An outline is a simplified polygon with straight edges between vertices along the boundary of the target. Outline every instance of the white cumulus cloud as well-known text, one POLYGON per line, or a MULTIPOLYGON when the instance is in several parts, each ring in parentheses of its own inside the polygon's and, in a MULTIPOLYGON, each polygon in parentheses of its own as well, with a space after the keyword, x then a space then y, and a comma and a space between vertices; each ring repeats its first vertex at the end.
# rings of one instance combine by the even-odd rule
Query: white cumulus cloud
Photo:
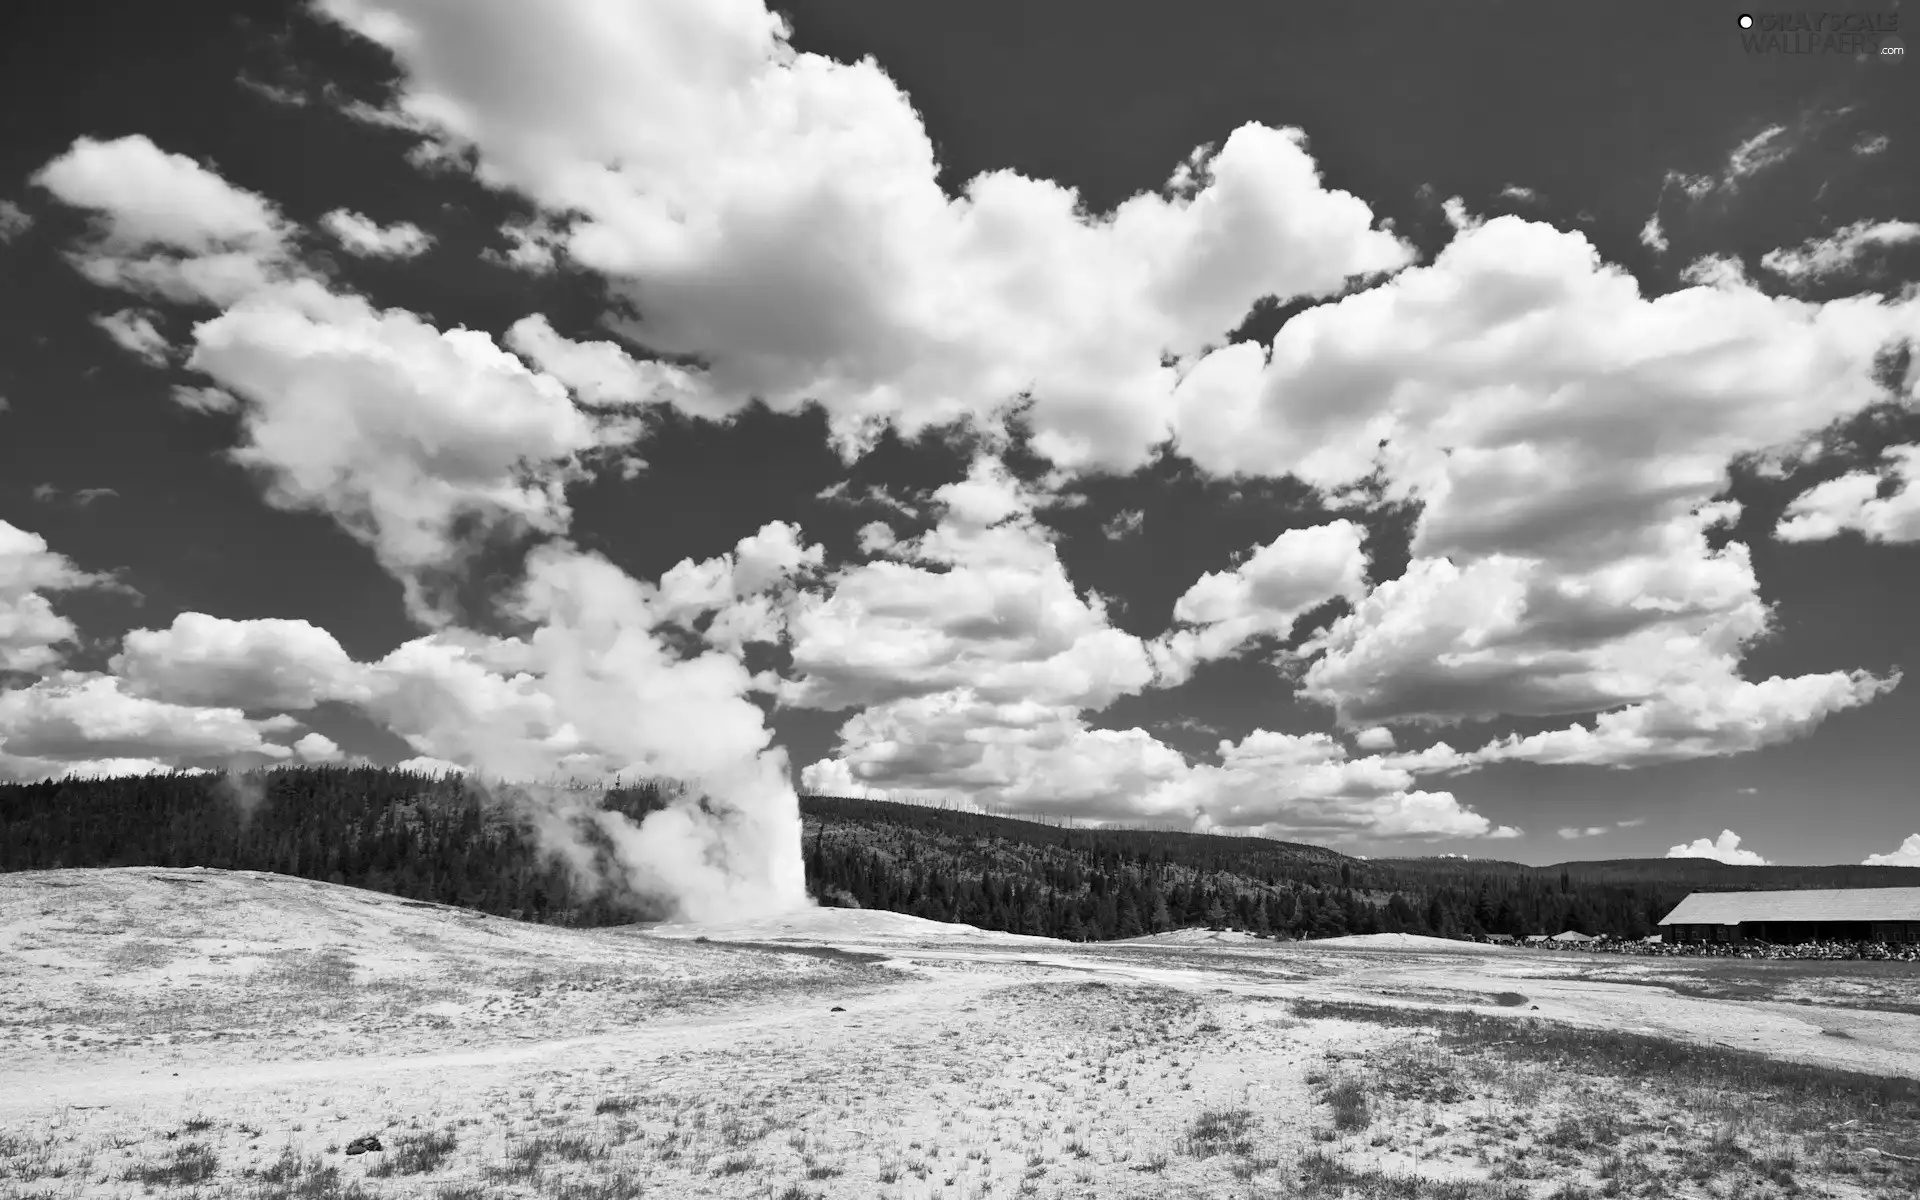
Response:
POLYGON ((1741 836, 1730 830, 1724 830, 1717 839, 1700 838, 1691 843, 1672 846, 1666 853, 1666 858, 1708 858, 1731 864, 1742 865, 1769 865, 1767 860, 1755 851, 1740 848, 1741 836))
POLYGON ((16 203, 9 200, 0 199, 0 244, 7 244, 22 236, 32 228, 33 218, 16 203))
POLYGON ((292 751, 267 740, 266 735, 286 732, 297 724, 285 716, 251 721, 239 708, 178 705, 132 695, 115 677, 81 672, 58 672, 27 687, 0 692, 0 770, 14 778, 45 778, 49 772, 62 773, 71 762, 122 758, 156 762, 202 759, 227 759, 243 753, 284 760, 292 751))
POLYGON ((991 703, 1033 701, 1043 704, 1103 707, 1117 697, 1143 690, 1154 678, 1148 652, 1139 639, 1112 628, 1100 598, 1081 595, 1068 577, 1048 533, 1032 515, 1039 498, 1018 483, 997 460, 982 457, 965 480, 936 490, 931 500, 943 513, 934 530, 889 549, 890 558, 849 567, 832 575, 824 592, 800 597, 791 616, 793 676, 782 692, 784 701, 799 707, 836 709, 968 689, 991 703))
MULTIPOLYGON (((669 403, 714 417, 757 395, 779 410, 818 400, 843 451, 858 452, 886 421, 909 433, 961 417, 989 419, 1020 397, 1036 450, 1060 468, 1128 470, 1168 441, 1208 473, 1296 477, 1333 492, 1377 475, 1389 501, 1421 501, 1408 577, 1373 591, 1319 649, 1307 685, 1345 721, 1450 720, 1481 714, 1613 715, 1635 747, 1578 752, 1642 757, 1766 743, 1873 689, 1850 675, 1748 685, 1737 673, 1740 654, 1767 622, 1742 546, 1707 551, 1699 521, 1727 484, 1727 463, 1796 438, 1879 399, 1876 358, 1920 327, 1920 298, 1860 296, 1818 305, 1762 294, 1728 269, 1651 299, 1582 235, 1511 216, 1483 219, 1449 200, 1453 241, 1422 267, 1361 199, 1326 187, 1300 133, 1247 124, 1175 167, 1162 190, 1089 215, 1067 187, 998 170, 943 193, 929 135, 899 88, 874 63, 842 64, 791 49, 783 20, 752 0, 629 7, 613 18, 584 3, 454 12, 421 0, 324 0, 322 11, 393 52, 403 71, 398 114, 466 153, 482 181, 532 200, 558 253, 601 277, 642 316, 614 322, 629 345, 706 364, 674 373, 614 342, 573 342, 531 317, 509 343, 593 404, 669 403), (1343 297, 1291 318, 1267 345, 1221 343, 1261 298, 1343 297), (1686 689, 1685 713, 1633 711, 1669 682, 1686 689)), ((989 703, 1011 695, 1080 707, 1136 687, 1132 651, 1019 530, 987 533, 1040 581, 1124 673, 1081 694, 1045 679, 1016 614, 992 618, 1017 632, 998 647, 934 613, 924 634, 885 614, 922 611, 941 587, 974 606, 996 603, 985 567, 953 560, 955 581, 931 584, 918 561, 938 536, 893 548, 796 615, 797 673, 788 701, 834 707, 940 693, 975 681, 989 703)), ((1713 175, 1668 178, 1687 197, 1736 189, 1795 150, 1786 126, 1766 126, 1740 142, 1713 175)))
POLYGON ((1342 520, 1319 526, 1285 531, 1230 571, 1204 574, 1175 603, 1174 616, 1180 627, 1153 645, 1157 664, 1171 683, 1186 679, 1198 663, 1226 657, 1262 634, 1285 638, 1303 614, 1337 596, 1357 601, 1366 595, 1364 529, 1350 521, 1342 520))
POLYGON ((1901 845, 1891 852, 1870 854, 1861 865, 1874 866, 1897 866, 1920 867, 1920 832, 1907 837, 1901 845))
POLYGON ((1292 735, 1257 730, 1239 742, 1220 742, 1220 764, 1193 763, 1143 730, 1092 729, 1068 707, 1021 702, 990 703, 962 689, 869 707, 843 726, 838 756, 809 765, 802 777, 809 788, 846 794, 849 787, 956 795, 984 808, 1103 821, 1148 821, 1282 837, 1385 840, 1519 836, 1519 830, 1494 824, 1447 793, 1418 788, 1414 767, 1383 755, 1352 758, 1326 734, 1292 735))
POLYGON ((507 332, 504 344, 571 388, 581 403, 596 407, 617 407, 664 403, 701 416, 724 417, 739 405, 711 395, 701 374, 663 362, 637 359, 611 340, 575 341, 559 335, 543 315, 536 314, 517 321, 507 332))
POLYGON ((1676 687, 1655 699, 1598 715, 1591 727, 1577 725, 1524 737, 1512 735, 1474 753, 1475 762, 1526 761, 1556 764, 1631 766, 1744 753, 1807 735, 1829 715, 1869 703, 1900 684, 1898 671, 1883 679, 1864 671, 1837 672, 1751 682, 1728 676, 1676 687))
POLYGON ((390 259, 404 259, 417 257, 433 245, 433 238, 415 225, 405 221, 384 227, 364 215, 345 209, 338 209, 326 213, 319 222, 345 250, 357 256, 390 259))
POLYGON ((1359 731, 1354 737, 1355 745, 1364 750, 1374 751, 1393 750, 1396 744, 1395 736, 1390 728, 1382 726, 1374 726, 1359 731))
POLYGON ((1669 247, 1670 243, 1662 224, 1659 213, 1655 211, 1648 219, 1639 233, 1640 242, 1657 253, 1664 253, 1669 247))
POLYGON ((1810 239, 1798 247, 1772 250, 1761 257, 1761 265, 1774 274, 1793 282, 1818 281, 1855 271, 1869 256, 1892 247, 1920 242, 1920 223, 1893 220, 1879 221, 1863 220, 1843 227, 1824 237, 1810 239))
POLYGON ((327 764, 341 761, 343 756, 338 745, 332 740, 317 732, 309 732, 294 743, 292 748, 302 762, 313 764, 327 764))
POLYGON ((1239 325, 1258 299, 1337 293, 1351 277, 1399 269, 1412 255, 1354 195, 1326 188, 1299 132, 1248 124, 1176 167, 1163 193, 1138 196, 1100 220, 1083 213, 1072 190, 1007 171, 986 173, 951 198, 939 187, 932 143, 906 95, 871 60, 848 65, 790 49, 782 21, 756 2, 691 0, 607 10, 578 0, 526 11, 502 6, 456 12, 416 0, 326 0, 321 11, 394 52, 406 73, 401 109, 476 152, 482 179, 523 192, 551 214, 574 214, 563 239, 565 253, 633 298, 644 316, 625 332, 653 350, 705 359, 712 393, 737 404, 754 395, 783 410, 817 399, 854 442, 869 419, 890 419, 910 433, 966 415, 987 416, 1026 393, 1039 449, 1061 464, 1137 465, 1166 434, 1167 399, 1178 377, 1161 356, 1193 354, 1239 325))
POLYGON ((66 557, 51 550, 44 538, 0 519, 0 670, 36 673, 57 665, 64 658, 60 646, 74 642, 79 633, 70 619, 57 613, 44 593, 115 585, 109 576, 81 571, 66 557))
POLYGON ((405 584, 411 610, 425 620, 438 615, 435 586, 466 557, 476 538, 502 531, 562 532, 570 516, 563 489, 579 454, 621 436, 576 408, 559 382, 531 370, 480 331, 439 330, 405 309, 377 309, 358 297, 335 295, 309 280, 255 293, 196 329, 191 365, 246 402, 241 414, 244 439, 231 456, 265 476, 269 501, 283 507, 316 509, 333 516, 405 584))
POLYGON ((257 289, 285 270, 287 226, 273 205, 257 194, 235 187, 190 157, 164 152, 145 136, 136 134, 109 141, 81 137, 33 176, 32 181, 66 204, 96 213, 94 236, 70 257, 78 269, 96 283, 182 302, 226 303, 257 289))
POLYGON ((1775 530, 1775 537, 1790 542, 1825 540, 1849 531, 1858 533, 1871 542, 1908 543, 1920 540, 1920 475, 1920 445, 1902 445, 1886 450, 1881 473, 1853 472, 1815 486, 1791 502, 1775 530))
POLYGON ((370 694, 363 668, 352 660, 329 632, 302 620, 272 619, 228 620, 191 612, 179 614, 165 630, 135 629, 124 636, 122 650, 108 665, 138 695, 186 705, 224 705, 247 709, 309 709, 324 700, 365 700, 370 694))
POLYGON ((1736 189, 1741 182, 1767 168, 1777 164, 1792 154, 1795 148, 1784 125, 1771 125, 1741 142, 1730 154, 1722 179, 1723 186, 1736 189))
POLYGON ((106 315, 97 315, 92 318, 94 324, 105 332, 120 347, 153 367, 163 367, 168 364, 171 346, 167 338, 155 326, 152 313, 129 309, 106 315))
POLYGON ((233 412, 238 410, 239 402, 234 396, 218 388, 207 386, 175 385, 171 390, 171 397, 175 403, 188 410, 205 414, 233 412))
POLYGON ((738 542, 733 552, 699 562, 684 560, 661 577, 657 602, 659 619, 693 629, 699 626, 708 645, 738 654, 748 642, 777 643, 785 633, 788 612, 795 599, 792 588, 799 577, 817 571, 824 562, 824 550, 820 545, 806 546, 797 525, 776 521, 738 542))

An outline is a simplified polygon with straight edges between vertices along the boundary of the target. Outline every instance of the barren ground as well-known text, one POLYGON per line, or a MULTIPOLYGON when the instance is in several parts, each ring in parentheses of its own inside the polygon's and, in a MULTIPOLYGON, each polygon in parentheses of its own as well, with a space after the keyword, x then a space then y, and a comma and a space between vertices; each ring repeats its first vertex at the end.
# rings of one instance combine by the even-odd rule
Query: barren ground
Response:
POLYGON ((1911 1196, 1920 1192, 1920 1017, 1920 969, 1910 964, 1715 963, 1479 947, 1396 936, 1285 944, 1193 931, 1124 943, 1077 945, 937 924, 889 913, 830 910, 728 925, 579 930, 527 925, 320 883, 255 873, 145 868, 0 874, 0 1197, 492 1197, 1264 1197, 1911 1196), (346 1144, 371 1133, 384 1150, 349 1157, 346 1144))

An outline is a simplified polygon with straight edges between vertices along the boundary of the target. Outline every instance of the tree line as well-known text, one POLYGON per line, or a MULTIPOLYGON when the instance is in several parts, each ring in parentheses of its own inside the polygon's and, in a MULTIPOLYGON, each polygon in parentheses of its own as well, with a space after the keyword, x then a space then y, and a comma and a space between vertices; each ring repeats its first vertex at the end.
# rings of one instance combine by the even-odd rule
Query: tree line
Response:
MULTIPOLYGON (((0 870, 133 866, 192 866, 272 872, 464 907, 531 921, 580 925, 612 924, 659 916, 644 899, 587 884, 567 864, 544 850, 507 795, 474 787, 458 774, 439 777, 379 768, 308 767, 229 776, 173 774, 0 785, 0 870)), ((609 793, 605 804, 639 815, 668 801, 663 785, 648 784, 609 793)))
MULTIPOLYGON (((1791 882, 1753 882, 1755 869, 1679 860, 1635 860, 1542 868, 1474 859, 1358 859, 1324 847, 1259 838, 1144 830, 1070 828, 985 814, 867 800, 812 796, 801 799, 807 887, 822 904, 874 908, 1005 931, 1079 940, 1108 940, 1198 926, 1293 938, 1396 931, 1450 937, 1561 932, 1644 936, 1688 891, 1758 886, 1857 886, 1861 879, 1920 885, 1920 871, 1894 868, 1787 868, 1791 882)), ((160 775, 0 785, 0 870, 114 866, 199 866, 277 872, 536 921, 577 926, 628 923, 667 915, 658 902, 604 882, 617 871, 586 877, 542 846, 514 789, 380 768, 305 767, 234 775, 160 775)), ((673 784, 647 782, 612 789, 598 802, 637 819, 675 799, 673 784)), ((604 864, 612 848, 589 829, 580 835, 604 864)))
POLYGON ((1519 877, 1508 863, 1484 872, 1463 871, 1450 860, 1433 869, 1416 860, 1381 865, 1320 847, 1262 839, 1137 830, 1072 829, 988 815, 864 800, 812 797, 804 801, 806 874, 815 897, 828 904, 884 909, 1009 932, 1081 940, 1105 940, 1198 927, 1298 938, 1388 931, 1454 937, 1571 929, 1642 937, 1681 898, 1667 889, 1576 885, 1569 874, 1519 877))

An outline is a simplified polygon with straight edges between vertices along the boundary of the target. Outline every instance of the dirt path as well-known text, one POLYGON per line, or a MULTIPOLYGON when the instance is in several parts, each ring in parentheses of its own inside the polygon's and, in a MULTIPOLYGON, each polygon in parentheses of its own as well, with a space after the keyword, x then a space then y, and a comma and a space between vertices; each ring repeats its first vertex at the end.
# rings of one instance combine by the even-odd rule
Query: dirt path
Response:
POLYGON ((1648 1034, 1765 1053, 1773 1057, 1879 1074, 1920 1077, 1920 1015, 1749 1000, 1725 1000, 1684 996, 1666 989, 1639 985, 1545 978, 1510 969, 1514 964, 1499 960, 1479 963, 1382 964, 1356 970, 1339 979, 1334 988, 1345 998, 1365 1000, 1370 992, 1389 991, 1412 984, 1482 993, 1512 990, 1528 996, 1526 1016, 1581 1026, 1648 1034), (1841 1038, 1824 1032, 1836 1029, 1847 1035, 1841 1038))
POLYGON ((1025 979, 987 974, 911 972, 905 983, 840 999, 810 997, 800 1006, 789 998, 703 1016, 664 1019, 620 1033, 545 1040, 515 1039, 481 1047, 416 1054, 335 1057, 195 1066, 188 1062, 138 1064, 130 1061, 92 1061, 74 1066, 60 1061, 28 1070, 0 1069, 0 1118, 70 1107, 95 1108, 209 1092, 268 1091, 338 1081, 379 1081, 430 1076, 423 1084, 454 1074, 480 1074, 618 1058, 635 1061, 691 1054, 732 1046, 752 1037, 778 1036, 831 1022, 844 1030, 897 1029, 902 1021, 923 1023, 971 1002, 984 992, 1025 983, 1025 979))
MULTIPOLYGON (((1776 1058, 1879 1074, 1920 1078, 1920 1015, 1795 1004, 1682 996, 1666 989, 1627 984, 1545 978, 1530 973, 1531 963, 1501 956, 1387 955, 1374 951, 1314 956, 1347 967, 1317 979, 1259 978, 1262 965, 1284 969, 1300 965, 1281 954, 1243 953, 1244 970, 1226 975, 1212 969, 1176 966, 1178 952, 1142 953, 1138 964, 1117 961, 1113 952, 1034 954, 1018 949, 969 945, 950 949, 918 948, 906 956, 917 960, 981 964, 1016 964, 1068 976, 1106 978, 1192 991, 1369 1002, 1438 1003, 1407 994, 1425 988, 1487 997, 1483 1003, 1463 1005, 1484 1011, 1514 1012, 1491 999, 1497 992, 1516 991, 1528 997, 1524 1016, 1594 1028, 1640 1033, 1760 1052, 1776 1058)), ((839 944, 847 950, 873 948, 851 940, 839 944)))

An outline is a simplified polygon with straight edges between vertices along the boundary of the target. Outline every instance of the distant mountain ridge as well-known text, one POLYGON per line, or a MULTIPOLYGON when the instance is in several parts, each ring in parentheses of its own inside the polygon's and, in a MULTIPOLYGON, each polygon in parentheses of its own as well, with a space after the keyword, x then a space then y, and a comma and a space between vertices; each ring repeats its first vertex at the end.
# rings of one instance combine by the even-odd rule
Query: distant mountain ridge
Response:
POLYGON ((1688 858, 1594 860, 1566 865, 1584 879, 1596 881, 1636 880, 1685 882, 1698 888, 1754 890, 1786 890, 1810 888, 1920 887, 1920 867, 1874 866, 1855 864, 1815 865, 1766 865, 1728 864, 1709 859, 1688 858))
POLYGON ((807 794, 801 800, 803 813, 810 818, 882 823, 901 828, 986 836, 1045 845, 1062 845, 1096 834, 1117 845, 1152 846, 1187 856, 1317 867, 1348 867, 1362 879, 1413 876, 1443 878, 1459 874, 1558 877, 1565 871, 1575 883, 1650 883, 1711 890, 1772 890, 1920 885, 1920 867, 1865 866, 1856 864, 1755 866, 1701 858, 1635 858, 1565 861, 1539 867, 1507 860, 1449 856, 1360 857, 1321 845, 1244 835, 1054 823, 1025 816, 995 814, 918 803, 807 794))
POLYGON ((1484 871, 1557 875, 1565 871, 1577 883, 1646 883, 1706 890, 1794 890, 1810 888, 1848 888, 1920 886, 1920 867, 1870 866, 1855 864, 1813 865, 1768 865, 1728 864, 1709 858, 1665 858, 1573 860, 1537 867, 1507 861, 1403 858, 1369 859, 1370 863, 1418 871, 1421 864, 1470 862, 1484 871))

